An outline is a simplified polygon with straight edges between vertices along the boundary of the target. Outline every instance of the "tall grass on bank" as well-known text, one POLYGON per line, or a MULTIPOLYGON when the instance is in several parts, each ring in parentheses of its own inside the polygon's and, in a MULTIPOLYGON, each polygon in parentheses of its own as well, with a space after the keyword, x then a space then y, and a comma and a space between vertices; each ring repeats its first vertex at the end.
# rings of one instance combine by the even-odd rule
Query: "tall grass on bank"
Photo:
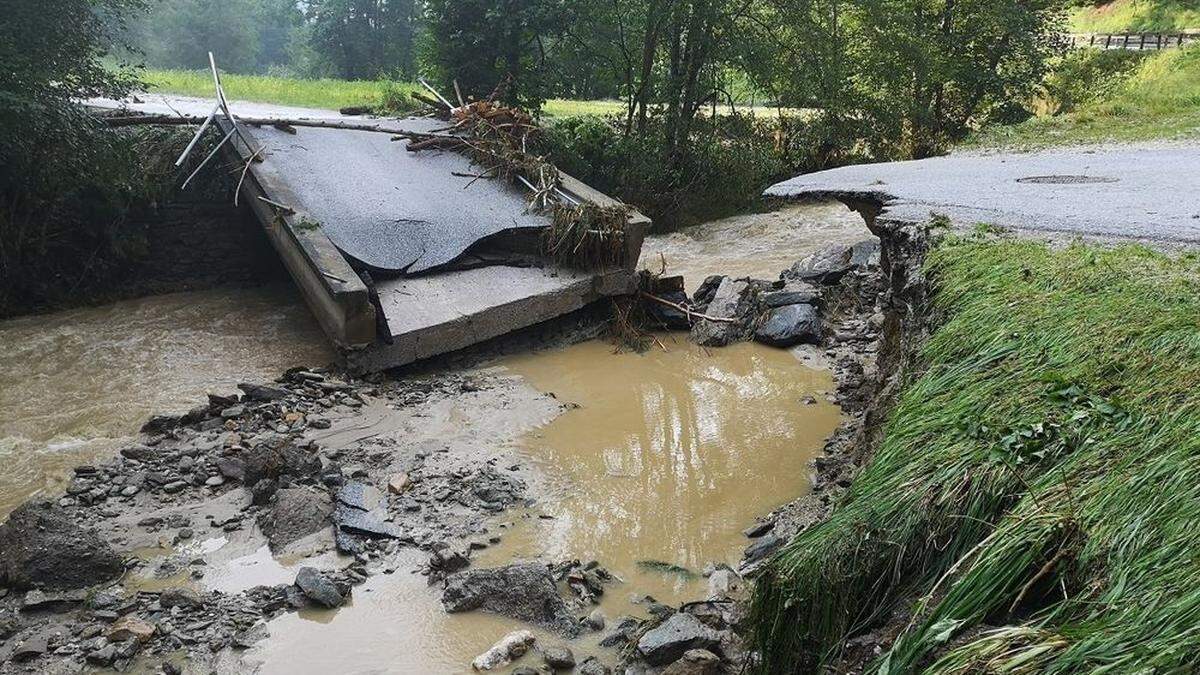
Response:
MULTIPOLYGON (((409 94, 419 88, 415 83, 388 81, 352 81, 329 79, 305 79, 259 75, 245 75, 222 73, 222 84, 229 99, 294 106, 333 109, 355 106, 389 106, 402 110, 413 109, 413 104, 409 94)), ((210 98, 214 95, 212 77, 208 70, 147 70, 143 78, 152 93, 175 94, 210 98)))
MULTIPOLYGON (((371 107, 382 113, 399 114, 416 108, 410 93, 421 89, 418 83, 386 80, 374 81, 352 81, 332 79, 308 79, 259 75, 222 74, 222 83, 229 99, 265 103, 336 110, 346 107, 371 107)), ((152 93, 205 97, 212 97, 212 80, 208 71, 162 70, 147 70, 143 78, 152 93)), ((616 114, 624 110, 623 102, 610 100, 580 101, 553 99, 545 102, 544 113, 553 117, 573 115, 601 115, 616 114)))
POLYGON ((1070 27, 1073 32, 1082 33, 1149 32, 1165 32, 1200 27, 1200 7, 1192 0, 1115 0, 1097 6, 1091 4, 1073 9, 1070 15, 1070 27))
POLYGON ((931 254, 927 270, 936 283, 935 307, 944 320, 920 354, 924 370, 907 384, 889 421, 883 442, 829 520, 802 533, 775 558, 757 585, 751 614, 755 641, 763 655, 762 672, 810 672, 837 659, 847 638, 887 620, 898 607, 914 610, 898 638, 871 669, 877 673, 1078 672, 1182 672, 1200 660, 1200 375, 1200 265, 1194 256, 1174 260, 1133 245, 1111 250, 1079 245, 1055 251, 1031 241, 949 240, 931 254))
POLYGON ((1058 145, 1095 143, 1109 141, 1134 141, 1158 139, 1200 138, 1200 45, 1191 45, 1185 48, 1166 50, 1147 57, 1097 100, 1089 101, 1071 113, 1039 116, 1017 125, 987 127, 969 139, 967 146, 1034 148, 1058 145))

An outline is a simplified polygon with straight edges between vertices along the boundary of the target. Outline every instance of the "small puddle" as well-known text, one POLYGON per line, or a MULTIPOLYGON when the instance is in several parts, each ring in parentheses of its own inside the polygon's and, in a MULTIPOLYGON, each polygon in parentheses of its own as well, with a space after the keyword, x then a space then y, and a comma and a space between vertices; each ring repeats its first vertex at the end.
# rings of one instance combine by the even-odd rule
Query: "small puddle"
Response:
MULTIPOLYGON (((593 342, 511 358, 500 364, 573 407, 521 441, 522 452, 538 467, 540 501, 527 511, 512 511, 501 517, 492 532, 503 536, 500 544, 476 553, 473 567, 504 565, 516 558, 595 559, 626 581, 608 588, 600 607, 612 624, 622 614, 645 615, 645 605, 633 603, 634 597, 648 594, 667 604, 704 597, 707 586, 699 571, 709 561, 736 565, 747 542, 741 533, 755 518, 803 493, 809 486, 809 463, 840 421, 840 411, 824 399, 834 382, 829 372, 805 367, 799 353, 745 343, 711 351, 691 345, 682 335, 659 335, 668 350, 615 354, 609 343, 593 342), (686 568, 691 574, 656 571, 638 563, 656 561, 686 568)), ((469 673, 471 660, 518 626, 514 621, 481 613, 446 615, 439 604, 440 589, 413 572, 426 558, 416 551, 402 551, 394 574, 374 576, 355 590, 353 604, 336 611, 286 615, 268 624, 272 636, 247 654, 248 660, 262 663, 263 673, 331 672, 356 673, 469 673)), ((618 658, 596 646, 603 633, 591 633, 570 644, 578 660, 592 654, 614 664, 618 658)), ((562 639, 534 630, 541 642, 562 643, 562 639)), ((538 666, 538 656, 530 655, 517 664, 538 666)))

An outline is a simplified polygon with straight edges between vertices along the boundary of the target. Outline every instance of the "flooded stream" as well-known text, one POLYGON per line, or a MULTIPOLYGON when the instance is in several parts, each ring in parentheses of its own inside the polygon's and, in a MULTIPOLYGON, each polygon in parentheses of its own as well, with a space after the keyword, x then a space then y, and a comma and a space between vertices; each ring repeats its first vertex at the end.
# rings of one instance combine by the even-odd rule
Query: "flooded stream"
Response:
MULTIPOLYGON (((704 597, 707 586, 700 570, 712 563, 737 564, 748 541, 740 532, 759 517, 809 488, 809 463, 842 418, 828 399, 833 377, 803 353, 749 343, 709 350, 690 344, 684 334, 661 334, 659 346, 643 354, 615 353, 608 343, 594 342, 509 357, 484 369, 518 382, 526 393, 511 398, 529 414, 491 412, 522 431, 502 440, 476 439, 513 452, 531 466, 533 505, 500 514, 489 527, 502 541, 473 555, 473 567, 499 566, 517 559, 596 560, 624 580, 604 593, 601 609, 612 623, 624 614, 645 615, 644 595, 669 605, 704 597)), ((0 322, 0 462, 0 518, 33 494, 60 485, 73 466, 102 458, 130 439, 151 414, 185 411, 203 401, 205 393, 231 393, 239 381, 272 379, 291 366, 325 364, 334 357, 315 323, 290 287, 276 287, 177 294, 0 322)), ((285 614, 268 623, 271 636, 244 654, 265 673, 466 673, 474 657, 519 625, 509 619, 478 613, 447 615, 440 606, 440 589, 415 572, 429 554, 402 548, 383 574, 372 575, 340 610, 285 614)), ((642 264, 657 270, 661 252, 670 273, 684 274, 691 290, 712 272, 769 279, 820 244, 856 241, 867 233, 858 216, 839 205, 792 205, 776 212, 735 217, 647 240, 642 264)), ((130 578, 127 584, 147 591, 181 584, 233 594, 256 584, 290 584, 300 564, 337 568, 346 562, 328 549, 311 558, 273 558, 267 548, 239 552, 222 537, 193 542, 191 553, 212 554, 203 580, 190 579, 186 570, 168 579, 130 578)), ((415 442, 410 430, 421 427, 428 436, 505 433, 503 423, 459 422, 460 397, 420 416, 379 405, 377 411, 395 418, 396 443, 415 442)), ((617 660, 596 645, 603 633, 589 633, 570 645, 579 659, 594 654, 617 660)), ((151 560, 171 552, 164 548, 138 553, 151 560)), ((560 639, 535 630, 542 642, 563 643, 560 639)), ((523 663, 538 666, 536 654, 523 663)))
MULTIPOLYGON (((502 536, 501 543, 475 554, 474 567, 500 566, 521 558, 546 560, 595 559, 625 581, 607 590, 600 607, 611 622, 626 614, 645 616, 645 605, 633 601, 648 594, 667 604, 704 597, 706 585, 700 570, 710 561, 736 565, 748 541, 740 532, 757 517, 801 494, 809 484, 809 463, 840 420, 840 412, 823 397, 833 385, 830 373, 804 366, 798 353, 747 343, 716 350, 699 349, 680 336, 659 335, 667 350, 614 354, 611 344, 592 342, 510 358, 500 365, 568 405, 568 411, 517 441, 521 453, 539 468, 541 499, 530 508, 501 515, 492 531, 502 536), (650 562, 679 566, 677 571, 655 570, 650 562)), ((443 673, 470 672, 469 661, 515 627, 515 622, 484 614, 448 615, 441 610, 437 587, 429 588, 424 578, 408 572, 420 559, 404 555, 396 573, 374 577, 356 591, 353 604, 337 611, 284 616, 269 624, 273 636, 250 654, 263 662, 262 672, 443 673)), ((596 645, 601 633, 590 633, 572 645, 578 657, 601 654, 616 660, 596 645)), ((562 639, 537 631, 543 641, 562 643, 562 639)), ((538 665, 535 655, 525 657, 529 665, 538 665)))
POLYGON ((707 275, 718 274, 772 280, 778 278, 780 272, 814 249, 830 244, 852 244, 871 236, 861 217, 838 202, 788 204, 774 211, 738 215, 702 224, 672 233, 647 237, 642 250, 640 266, 657 272, 665 259, 667 275, 683 275, 689 292, 694 291, 707 275))
POLYGON ((0 473, 0 518, 38 491, 58 485, 73 466, 105 456, 130 439, 151 414, 184 411, 202 402, 206 393, 232 393, 239 381, 272 379, 294 365, 324 365, 334 356, 305 306, 290 285, 245 289, 226 289, 165 295, 0 322, 0 459, 6 470, 0 473))

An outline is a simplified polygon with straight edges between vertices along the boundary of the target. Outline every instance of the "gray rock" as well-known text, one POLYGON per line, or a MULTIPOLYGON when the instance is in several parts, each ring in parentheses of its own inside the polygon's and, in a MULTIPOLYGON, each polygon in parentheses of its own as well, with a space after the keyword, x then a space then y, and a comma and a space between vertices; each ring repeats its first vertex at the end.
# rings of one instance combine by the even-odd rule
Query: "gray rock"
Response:
POLYGON ((387 514, 384 509, 368 512, 338 504, 334 511, 334 521, 342 532, 374 538, 388 538, 397 539, 402 537, 402 531, 395 525, 386 521, 387 514))
POLYGON ((90 652, 85 659, 90 663, 97 665, 106 666, 112 663, 116 656, 116 647, 111 644, 106 644, 105 646, 97 650, 90 652))
POLYGON ((742 592, 742 580, 734 571, 727 569, 719 569, 709 577, 708 600, 719 600, 739 597, 742 592))
POLYGON ((451 575, 444 580, 442 603, 446 611, 452 613, 476 610, 481 610, 528 622, 557 632, 567 637, 578 636, 579 628, 555 584, 548 567, 543 564, 530 562, 516 564, 498 568, 470 570, 451 575))
POLYGON ((337 501, 344 505, 364 511, 372 511, 385 506, 384 494, 375 487, 356 481, 351 481, 344 484, 337 492, 337 501))
POLYGON ((187 588, 171 588, 163 591, 159 597, 159 603, 161 607, 168 609, 174 607, 191 608, 198 607, 204 603, 201 597, 195 590, 187 588))
POLYGON ((644 634, 637 644, 638 653, 651 665, 660 666, 674 662, 684 655, 687 651, 697 649, 718 649, 720 642, 718 634, 703 624, 696 617, 689 614, 678 613, 673 615, 660 625, 644 634))
POLYGON ((751 564, 763 559, 772 554, 784 544, 783 540, 774 535, 768 535, 759 539, 747 547, 744 552, 744 564, 751 564))
POLYGON ((457 572, 470 566, 469 551, 442 542, 432 546, 433 550, 429 562, 431 569, 447 573, 457 572))
POLYGON ((46 591, 35 588, 26 592, 22 600, 21 611, 58 610, 60 611, 82 603, 88 598, 86 592, 81 589, 62 591, 46 591))
POLYGON ((785 279, 795 279, 824 284, 835 284, 847 273, 854 269, 859 269, 878 264, 879 250, 879 240, 872 238, 850 246, 842 245, 830 245, 800 260, 780 276, 785 279))
POLYGON ((131 459, 141 462, 145 462, 150 461, 158 457, 158 449, 144 445, 135 445, 120 449, 120 454, 125 457, 131 459))
POLYGON ((727 277, 723 275, 712 275, 705 278, 693 296, 694 304, 697 308, 707 308, 707 306, 712 300, 718 288, 727 277))
POLYGON ((628 643, 636 633, 640 630, 642 623, 637 618, 629 616, 622 616, 619 620, 614 630, 598 642, 601 647, 614 647, 628 643))
POLYGON ((345 600, 335 585, 331 582, 317 569, 310 567, 302 567, 297 574, 295 585, 303 592, 306 597, 327 608, 335 608, 341 606, 345 600))
POLYGON ((768 520, 764 521, 761 521, 743 530, 743 535, 748 538, 753 539, 758 538, 773 530, 776 524, 774 520, 768 520))
POLYGON ((163 491, 169 494, 174 494, 179 492, 186 488, 188 484, 184 481, 178 480, 167 483, 161 487, 163 491))
POLYGON ((0 583, 18 589, 37 587, 61 590, 82 588, 107 581, 122 574, 125 568, 122 559, 98 534, 94 528, 85 528, 76 524, 58 505, 28 502, 15 510, 0 528, 0 583))
POLYGON ((568 670, 576 666, 576 662, 575 657, 571 649, 563 645, 553 645, 541 647, 541 653, 546 664, 551 668, 555 670, 568 670))
POLYGON ((238 388, 243 391, 247 399, 264 402, 277 400, 285 398, 290 395, 289 391, 279 387, 249 383, 240 383, 238 388))
POLYGON ((26 661, 46 653, 49 648, 49 643, 56 631, 48 627, 28 633, 20 640, 11 654, 14 661, 26 661))
POLYGON ((258 445, 243 454, 244 470, 244 484, 253 485, 262 479, 277 479, 284 475, 300 479, 318 476, 321 469, 320 459, 315 452, 289 443, 280 447, 263 443, 258 445))
POLYGON ((747 296, 751 285, 746 281, 724 278, 704 312, 709 317, 735 319, 731 322, 720 322, 698 318, 691 332, 691 341, 704 346, 725 346, 745 338, 746 330, 746 318, 752 308, 752 304, 747 296))
POLYGON ((258 520, 260 527, 267 536, 271 550, 276 551, 325 527, 330 526, 333 507, 329 497, 325 492, 303 487, 291 487, 277 490, 269 509, 261 513, 258 520))
POLYGON ((755 331, 754 340, 769 345, 779 347, 788 347, 805 342, 815 343, 819 341, 821 329, 821 319, 812 305, 796 304, 776 308, 770 311, 765 322, 755 331))
POLYGON ((604 630, 606 623, 606 617, 602 611, 598 608, 590 613, 584 620, 585 625, 590 629, 596 631, 604 630))
MULTIPOLYGON (((686 330, 690 328, 691 323, 687 314, 681 310, 653 301, 647 301, 645 305, 651 318, 664 327, 670 329, 686 330)), ((663 299, 681 306, 687 306, 688 300, 686 293, 679 291, 674 291, 658 296, 663 299)))
POLYGON ((262 478, 252 484, 250 488, 252 504, 259 506, 263 506, 270 502, 275 493, 278 489, 278 483, 275 479, 267 478, 262 478))
POLYGON ((680 659, 671 664, 662 671, 661 675, 717 675, 720 671, 721 664, 719 658, 709 650, 696 649, 685 652, 680 659))
POLYGON ((767 308, 773 308, 796 304, 805 304, 816 305, 820 303, 822 298, 819 289, 812 285, 801 281, 792 281, 787 283, 783 289, 762 294, 759 299, 767 308))
POLYGON ((612 675, 612 670, 593 656, 589 656, 584 661, 579 664, 577 671, 578 675, 612 675))
POLYGON ((217 468, 221 475, 230 480, 243 481, 245 476, 245 467, 243 461, 233 458, 227 457, 217 458, 215 463, 217 468))

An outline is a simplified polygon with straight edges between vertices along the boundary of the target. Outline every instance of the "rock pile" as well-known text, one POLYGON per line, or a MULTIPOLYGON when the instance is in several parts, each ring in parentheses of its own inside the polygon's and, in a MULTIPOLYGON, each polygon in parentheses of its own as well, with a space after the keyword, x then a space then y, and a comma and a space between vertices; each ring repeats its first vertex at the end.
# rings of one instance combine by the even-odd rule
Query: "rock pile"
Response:
POLYGON ((672 289, 659 296, 686 309, 690 314, 659 303, 649 305, 650 316, 666 327, 690 329, 692 341, 703 346, 718 347, 752 339, 771 346, 788 347, 803 343, 819 344, 828 331, 822 309, 826 288, 839 283, 848 273, 876 268, 879 264, 879 242, 874 238, 850 246, 831 245, 799 261, 781 273, 777 282, 717 275, 706 278, 690 300, 683 291, 672 289))

